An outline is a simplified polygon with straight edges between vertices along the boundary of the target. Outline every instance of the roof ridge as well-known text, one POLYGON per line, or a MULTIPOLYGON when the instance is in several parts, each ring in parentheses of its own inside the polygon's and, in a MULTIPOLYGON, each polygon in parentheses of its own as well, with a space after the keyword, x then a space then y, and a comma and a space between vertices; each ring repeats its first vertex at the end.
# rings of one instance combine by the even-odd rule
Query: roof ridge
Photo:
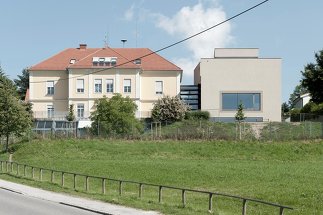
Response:
MULTIPOLYGON (((88 54, 88 55, 82 58, 78 61, 75 63, 77 64, 83 60, 96 53, 100 51, 101 50, 103 50, 101 48, 97 48, 97 50, 96 50, 92 53, 88 54)), ((72 64, 68 65, 67 69, 68 68, 72 65, 76 65, 75 64, 72 64)))

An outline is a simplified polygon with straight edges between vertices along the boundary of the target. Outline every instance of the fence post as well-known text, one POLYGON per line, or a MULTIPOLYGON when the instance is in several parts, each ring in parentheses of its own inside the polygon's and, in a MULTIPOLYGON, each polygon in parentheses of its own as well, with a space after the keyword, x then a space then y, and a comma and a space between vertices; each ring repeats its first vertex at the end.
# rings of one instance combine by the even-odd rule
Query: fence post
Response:
POLYGON ((212 205, 213 193, 209 193, 209 212, 212 212, 212 205))
POLYGON ((89 190, 89 176, 86 176, 86 192, 90 191, 89 190))
POLYGON ((76 190, 76 174, 73 174, 73 189, 76 190))
POLYGON ((26 165, 24 163, 24 175, 26 178, 26 165))
POLYGON ((246 211, 247 205, 246 206, 247 200, 245 199, 243 199, 242 206, 242 215, 246 215, 246 211))
POLYGON ((0 160, 1 165, 0 166, 0 170, 2 173, 3 169, 3 164, 2 166, 3 162, 1 161, 0 160))
POLYGON ((143 198, 142 197, 143 184, 141 184, 140 182, 139 187, 139 198, 143 198))
POLYGON ((162 201, 162 186, 159 186, 159 196, 158 200, 159 198, 159 203, 163 202, 162 201))
POLYGON ((102 193, 105 194, 106 192, 106 180, 104 177, 102 180, 102 193))
POLYGON ((62 172, 61 184, 63 188, 64 186, 64 178, 65 174, 66 173, 62 172))
POLYGON ((17 162, 17 175, 19 175, 19 164, 17 162))
POLYGON ((13 173, 13 164, 14 163, 10 162, 11 168, 11 173, 13 173))
POLYGON ((122 195, 122 181, 119 181, 119 195, 122 195))
POLYGON ((182 200, 183 208, 185 208, 186 204, 186 192, 183 188, 182 193, 182 200))
POLYGON ((34 179, 34 167, 32 167, 32 179, 34 179))
POLYGON ((40 181, 42 181, 42 173, 43 171, 40 167, 39 176, 40 181))
POLYGON ((51 183, 55 182, 54 181, 54 172, 55 171, 51 170, 51 183))
POLYGON ((284 208, 282 207, 280 207, 280 210, 279 215, 283 215, 284 208))

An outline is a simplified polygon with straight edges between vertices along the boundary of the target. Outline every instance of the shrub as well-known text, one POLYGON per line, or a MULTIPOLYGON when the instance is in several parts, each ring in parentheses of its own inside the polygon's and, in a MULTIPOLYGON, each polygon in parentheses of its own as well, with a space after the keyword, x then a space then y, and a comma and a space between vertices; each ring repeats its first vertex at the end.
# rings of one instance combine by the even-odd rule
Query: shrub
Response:
POLYGON ((186 112, 185 119, 192 120, 209 120, 210 114, 208 111, 188 111, 190 112, 186 112))
POLYGON ((166 96, 158 100, 155 104, 152 110, 152 119, 155 121, 180 121, 184 119, 185 115, 189 108, 186 104, 181 101, 179 97, 175 96, 175 97, 166 96))

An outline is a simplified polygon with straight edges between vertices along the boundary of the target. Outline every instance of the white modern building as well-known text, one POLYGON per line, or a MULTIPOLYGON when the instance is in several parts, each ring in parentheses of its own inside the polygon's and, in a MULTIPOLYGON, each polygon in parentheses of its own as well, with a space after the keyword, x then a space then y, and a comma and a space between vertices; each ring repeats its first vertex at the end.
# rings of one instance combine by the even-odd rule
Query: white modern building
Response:
POLYGON ((216 48, 214 54, 214 58, 202 58, 194 71, 194 85, 201 84, 201 110, 209 111, 213 120, 218 121, 234 121, 238 106, 241 102, 244 107, 244 111, 247 121, 281 121, 281 70, 282 60, 279 58, 259 58, 259 49, 255 48, 231 49, 216 48))

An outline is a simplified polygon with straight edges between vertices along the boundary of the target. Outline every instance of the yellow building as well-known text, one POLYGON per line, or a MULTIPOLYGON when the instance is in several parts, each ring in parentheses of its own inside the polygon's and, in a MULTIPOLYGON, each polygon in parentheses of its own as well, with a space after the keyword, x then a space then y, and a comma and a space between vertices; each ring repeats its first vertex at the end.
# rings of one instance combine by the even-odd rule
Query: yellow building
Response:
POLYGON ((179 94, 182 74, 182 70, 178 67, 161 56, 146 48, 87 48, 86 44, 80 44, 79 48, 69 48, 29 68, 30 84, 28 99, 33 105, 34 118, 43 118, 64 119, 68 112, 69 105, 73 104, 75 109, 75 114, 78 119, 88 118, 90 114, 95 108, 94 104, 95 100, 104 96, 108 97, 112 97, 114 93, 119 93, 124 96, 128 96, 134 100, 138 107, 136 115, 139 118, 150 117, 150 113, 154 102, 164 95, 175 96, 179 94))

